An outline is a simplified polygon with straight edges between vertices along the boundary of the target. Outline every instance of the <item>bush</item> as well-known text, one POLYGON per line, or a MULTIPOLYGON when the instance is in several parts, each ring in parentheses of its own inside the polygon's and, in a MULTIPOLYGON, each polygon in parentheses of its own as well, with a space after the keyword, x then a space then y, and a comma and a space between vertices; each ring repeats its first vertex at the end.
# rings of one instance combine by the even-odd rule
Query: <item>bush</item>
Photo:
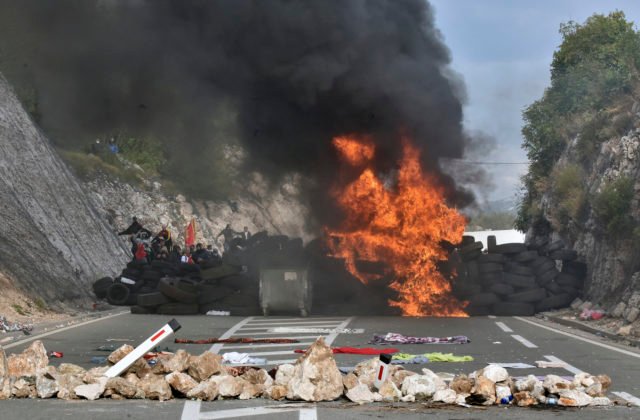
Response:
POLYGON ((606 226, 606 232, 616 238, 621 238, 629 235, 635 230, 636 224, 631 215, 631 206, 634 195, 634 180, 628 177, 622 177, 606 184, 594 198, 592 205, 594 211, 600 222, 606 226))
POLYGON ((584 190, 584 175, 582 169, 576 165, 568 165, 564 167, 555 169, 552 176, 553 182, 551 188, 551 194, 556 204, 552 215, 557 223, 554 227, 559 231, 563 231, 570 220, 578 221, 581 217, 585 208, 586 200, 586 194, 584 190))
MULTIPOLYGON (((523 193, 515 224, 519 230, 526 231, 538 216, 533 204, 541 199, 540 185, 549 174, 568 143, 578 133, 577 151, 583 163, 589 164, 598 150, 600 143, 613 135, 620 135, 634 125, 631 116, 618 112, 606 111, 614 105, 623 103, 639 84, 638 78, 640 63, 640 34, 634 30, 633 23, 627 21, 623 12, 614 12, 607 15, 593 14, 583 25, 572 22, 561 25, 562 43, 554 55, 551 67, 551 84, 542 97, 523 111, 523 146, 531 163, 523 187, 523 193)), ((556 185, 551 188, 572 190, 570 196, 563 198, 562 207, 557 216, 561 219, 574 218, 578 216, 585 200, 584 195, 577 186, 569 182, 572 174, 567 173, 565 181, 572 185, 556 185)))
POLYGON ((126 138, 128 139, 118 141, 119 150, 123 157, 127 160, 138 165, 147 172, 158 173, 166 163, 167 161, 164 155, 163 145, 158 141, 147 138, 126 138))

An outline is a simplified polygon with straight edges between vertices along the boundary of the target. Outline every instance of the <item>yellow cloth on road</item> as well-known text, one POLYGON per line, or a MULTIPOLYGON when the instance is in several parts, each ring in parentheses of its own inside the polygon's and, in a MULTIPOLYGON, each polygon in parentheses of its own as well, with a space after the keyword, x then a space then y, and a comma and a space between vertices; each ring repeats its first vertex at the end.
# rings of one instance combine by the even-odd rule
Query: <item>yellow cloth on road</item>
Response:
POLYGON ((417 357, 424 357, 428 358, 430 362, 463 362, 474 361, 473 357, 468 355, 462 356, 457 356, 451 353, 446 353, 434 352, 432 353, 428 353, 416 355, 405 353, 397 353, 393 355, 392 359, 395 360, 409 361, 417 357))

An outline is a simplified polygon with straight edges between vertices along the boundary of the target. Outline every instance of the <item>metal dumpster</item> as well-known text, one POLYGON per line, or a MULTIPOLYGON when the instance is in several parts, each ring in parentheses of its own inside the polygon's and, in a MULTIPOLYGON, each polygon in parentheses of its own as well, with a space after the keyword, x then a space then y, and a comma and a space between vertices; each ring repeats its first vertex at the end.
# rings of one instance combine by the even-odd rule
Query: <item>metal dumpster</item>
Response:
POLYGON ((260 303, 264 316, 268 316, 273 311, 299 311, 301 316, 306 317, 311 310, 312 296, 311 284, 308 279, 307 269, 303 268, 263 268, 260 270, 259 285, 260 303))

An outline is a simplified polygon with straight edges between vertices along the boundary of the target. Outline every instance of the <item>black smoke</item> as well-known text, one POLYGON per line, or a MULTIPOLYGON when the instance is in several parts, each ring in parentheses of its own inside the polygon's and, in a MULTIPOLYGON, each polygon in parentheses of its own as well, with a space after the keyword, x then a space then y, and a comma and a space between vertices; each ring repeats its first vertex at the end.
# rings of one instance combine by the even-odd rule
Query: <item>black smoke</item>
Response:
POLYGON ((434 24, 433 8, 424 0, 290 0, 166 1, 64 0, 52 2, 0 0, 0 69, 33 86, 41 125, 59 144, 77 144, 116 130, 158 138, 165 142, 175 172, 186 171, 197 178, 198 168, 213 164, 205 151, 233 136, 248 150, 247 165, 274 178, 293 171, 307 175, 321 192, 331 182, 337 163, 330 139, 345 133, 366 133, 373 137, 379 150, 377 163, 381 172, 393 169, 399 152, 399 133, 409 134, 422 150, 425 167, 440 174, 452 202, 464 206, 471 198, 439 170, 439 158, 462 158, 469 139, 462 128, 461 84, 447 76, 451 56, 434 24), (232 132, 220 129, 220 114, 234 121, 232 132))

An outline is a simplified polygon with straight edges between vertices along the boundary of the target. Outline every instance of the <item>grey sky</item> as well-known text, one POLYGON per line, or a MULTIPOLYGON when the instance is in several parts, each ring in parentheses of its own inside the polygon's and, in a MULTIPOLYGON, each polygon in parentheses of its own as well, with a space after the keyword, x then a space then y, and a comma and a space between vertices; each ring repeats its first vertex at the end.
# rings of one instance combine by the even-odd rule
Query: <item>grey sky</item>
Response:
MULTIPOLYGON (((436 22, 452 55, 454 70, 462 76, 466 83, 468 100, 465 110, 465 124, 468 129, 483 131, 496 139, 496 149, 481 160, 524 162, 527 157, 521 147, 522 109, 540 97, 549 82, 549 68, 553 53, 562 40, 558 31, 560 24, 571 20, 582 23, 594 13, 608 13, 615 10, 624 10, 628 20, 640 23, 640 0, 543 0, 529 1, 507 0, 429 0, 435 10, 436 22)), ((500 199, 514 195, 518 189, 520 175, 526 171, 526 165, 516 166, 488 166, 494 176, 495 190, 490 193, 490 199, 500 199)))

